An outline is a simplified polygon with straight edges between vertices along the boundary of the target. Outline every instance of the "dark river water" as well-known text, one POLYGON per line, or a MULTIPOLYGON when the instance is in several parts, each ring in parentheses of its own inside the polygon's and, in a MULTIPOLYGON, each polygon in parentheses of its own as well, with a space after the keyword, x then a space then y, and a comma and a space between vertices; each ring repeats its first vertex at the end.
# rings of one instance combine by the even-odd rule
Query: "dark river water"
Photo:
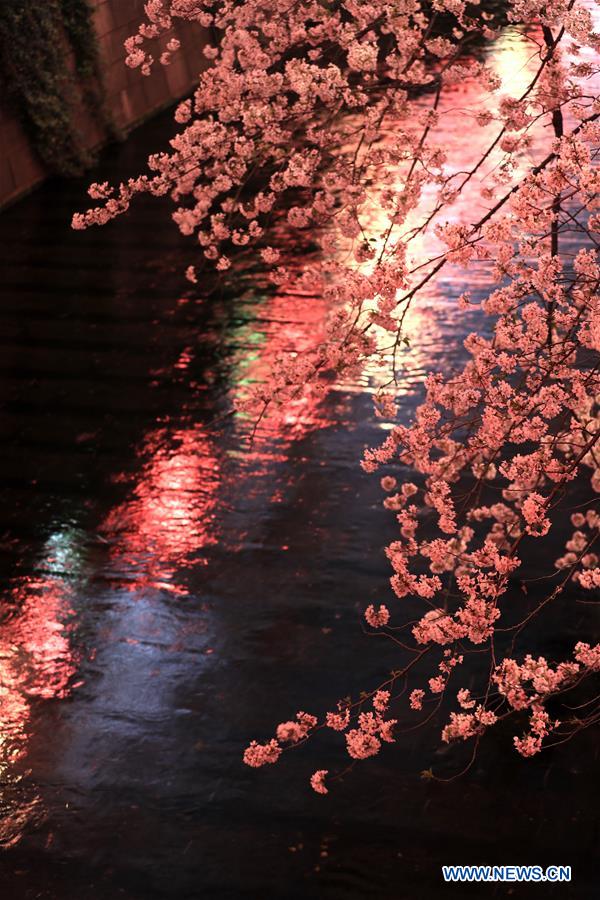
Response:
MULTIPOLYGON (((325 310, 320 299, 266 290, 251 260, 241 263, 227 285, 199 291, 182 279, 191 254, 158 202, 138 202, 129 216, 103 229, 71 233, 70 214, 85 205, 84 183, 48 184, 0 216, 1 291, 0 322, 1 513, 0 738, 0 897, 4 900, 145 900, 206 898, 419 898, 529 895, 586 898, 598 897, 597 747, 592 733, 526 762, 510 749, 514 727, 492 729, 471 772, 450 784, 419 778, 429 766, 445 778, 462 768, 463 749, 439 749, 439 723, 402 734, 374 760, 358 765, 324 797, 312 793, 307 780, 315 768, 336 768, 343 759, 339 743, 320 738, 258 773, 242 765, 243 748, 301 709, 321 713, 349 693, 375 686, 398 661, 394 646, 362 632, 361 612, 368 603, 389 598, 388 567, 381 548, 395 536, 393 516, 383 510, 378 479, 364 474, 357 463, 363 447, 380 439, 382 424, 372 416, 372 372, 322 398, 310 395, 275 424, 267 421, 250 449, 244 419, 226 415, 243 385, 263 376, 278 350, 308 348, 321 338, 325 310), (572 885, 442 885, 442 863, 571 864, 572 885)), ((461 355, 460 341, 473 324, 453 303, 464 287, 456 277, 440 284, 412 318, 412 350, 406 355, 401 416, 411 415, 425 371, 461 355)), ((158 117, 104 157, 97 181, 137 173, 149 148, 165 142, 172 125, 168 115, 158 117)), ((546 625, 559 659, 579 637, 588 607, 548 613, 546 625)))

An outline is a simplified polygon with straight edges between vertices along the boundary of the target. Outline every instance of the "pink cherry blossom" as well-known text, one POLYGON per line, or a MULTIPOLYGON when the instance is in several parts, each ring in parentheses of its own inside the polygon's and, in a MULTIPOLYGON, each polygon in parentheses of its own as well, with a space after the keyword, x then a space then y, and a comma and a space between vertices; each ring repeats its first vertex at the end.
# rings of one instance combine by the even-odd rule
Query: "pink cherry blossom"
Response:
POLYGON ((390 615, 386 605, 381 604, 377 611, 373 605, 369 605, 365 611, 365 618, 368 624, 375 628, 379 628, 385 626, 389 621, 390 615))
MULTIPOLYGON (((309 0, 284 5, 262 0, 147 0, 144 20, 126 42, 127 64, 146 76, 156 64, 170 65, 180 46, 173 32, 179 20, 194 21, 213 36, 198 53, 199 82, 193 96, 178 104, 170 147, 149 157, 147 173, 115 185, 91 185, 92 207, 73 216, 73 229, 102 225, 125 213, 141 193, 169 200, 174 224, 191 242, 186 278, 196 285, 208 269, 227 283, 242 252, 260 261, 274 288, 307 298, 321 297, 329 312, 320 340, 279 357, 264 380, 250 385, 232 404, 245 422, 286 415, 310 396, 322 397, 335 384, 368 383, 381 436, 359 462, 368 475, 389 466, 397 476, 382 475, 383 511, 394 531, 386 549, 395 625, 385 601, 364 610, 370 638, 393 641, 400 662, 383 684, 344 701, 320 723, 344 736, 350 757, 365 760, 394 738, 396 701, 407 691, 411 710, 421 710, 428 689, 432 708, 446 699, 457 667, 470 679, 441 734, 444 742, 480 737, 501 718, 529 714, 528 729, 513 742, 522 757, 535 756, 559 726, 546 707, 600 671, 600 645, 591 643, 567 599, 570 591, 592 603, 600 585, 600 514, 589 503, 600 491, 600 267, 598 259, 600 106, 592 91, 600 44, 590 6, 580 0, 507 0, 503 13, 517 34, 529 35, 530 50, 518 91, 490 63, 485 44, 495 39, 503 22, 493 10, 462 0, 319 3, 309 0), (416 409, 409 405, 400 378, 405 359, 415 364, 411 318, 427 317, 432 296, 446 296, 452 270, 466 283, 452 314, 472 328, 457 356, 451 348, 439 371, 422 372, 416 409), (550 605, 582 632, 565 659, 527 652, 527 636, 550 605), (444 139, 444 122, 459 107, 465 132, 460 159, 444 139), (573 529, 558 560, 546 559, 546 539, 570 522, 573 529), (289 261, 282 253, 284 232, 286 248, 309 237, 317 250, 289 261), (529 592, 531 544, 545 569, 529 592), (483 45, 475 58, 467 49, 474 36, 483 45), (463 86, 478 82, 476 104, 463 86), (493 283, 481 290, 483 268, 493 283)), ((278 760, 284 747, 308 738, 318 726, 316 717, 301 713, 276 727, 277 739, 247 747, 243 759, 253 768, 278 760)), ((326 769, 319 769, 311 778, 312 789, 324 794, 326 769)), ((567 715, 559 737, 575 735, 580 727, 567 715)), ((581 714, 581 728, 597 721, 597 704, 581 714)))
POLYGON ((268 763, 275 763, 281 754, 282 750, 276 740, 272 739, 267 743, 263 745, 259 744, 255 741, 251 742, 244 752, 244 762, 251 767, 260 767, 268 763))
POLYGON ((374 735, 359 729, 354 729, 346 733, 347 751, 350 756, 355 759, 364 759, 377 754, 381 747, 381 741, 374 735))
POLYGON ((415 688, 410 695, 410 705, 411 709, 416 710, 421 710, 423 703, 423 699, 425 695, 425 691, 423 689, 415 688))
POLYGON ((312 787, 314 791, 320 794, 328 794, 328 788, 326 787, 324 782, 325 778, 328 774, 328 770, 317 770, 311 777, 310 782, 312 787))

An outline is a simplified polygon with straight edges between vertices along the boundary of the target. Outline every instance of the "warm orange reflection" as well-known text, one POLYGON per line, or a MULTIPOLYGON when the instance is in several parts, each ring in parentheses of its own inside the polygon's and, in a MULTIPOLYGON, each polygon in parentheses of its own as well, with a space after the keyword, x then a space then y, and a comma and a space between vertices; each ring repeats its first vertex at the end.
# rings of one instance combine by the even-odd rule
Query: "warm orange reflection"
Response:
MULTIPOLYGON (((483 190, 492 183, 490 176, 498 171, 507 158, 500 145, 488 152, 501 127, 495 119, 483 126, 476 123, 476 114, 485 110, 495 115, 502 97, 521 97, 531 83, 539 64, 539 52, 531 38, 539 35, 524 36, 517 28, 508 28, 498 37, 486 62, 490 69, 502 79, 502 87, 494 94, 483 93, 477 79, 466 79, 445 89, 438 108, 439 122, 429 137, 430 145, 443 147, 447 157, 444 174, 453 178, 453 186, 458 187, 467 173, 485 156, 485 162, 467 182, 453 202, 447 205, 427 226, 423 227, 434 210, 438 195, 438 185, 426 185, 418 205, 402 224, 389 229, 389 220, 378 199, 377 183, 385 184, 383 176, 389 177, 389 171, 373 174, 371 201, 363 220, 363 230, 376 252, 375 260, 383 250, 388 254, 396 243, 407 244, 407 263, 416 272, 415 281, 427 272, 429 261, 435 261, 446 248, 435 234, 433 226, 436 222, 476 223, 494 202, 483 190)), ((396 351, 396 363, 400 362, 398 383, 391 388, 398 397, 416 392, 427 372, 437 367, 438 358, 446 366, 452 353, 460 355, 467 315, 456 307, 456 297, 466 289, 475 296, 492 288, 489 263, 474 260, 467 270, 459 264, 449 264, 421 290, 404 317, 403 332, 411 344, 396 351), (459 315, 463 321, 464 328, 452 328, 452 318, 459 315)), ((504 184, 494 190, 505 193, 547 152, 551 137, 545 116, 530 127, 530 148, 513 159, 504 184)), ((376 327, 381 357, 387 360, 388 366, 368 363, 360 380, 344 385, 347 390, 375 392, 389 382, 392 369, 392 351, 394 335, 376 327)), ((391 189, 402 193, 404 171, 398 170, 391 189)), ((374 269, 374 261, 353 264, 367 275, 374 269)), ((339 259, 348 262, 348 248, 340 241, 339 259)), ((592 4, 594 19, 600 23, 600 9, 592 4)), ((425 109, 431 105, 431 99, 424 96, 420 105, 425 109)), ((391 142, 398 140, 393 127, 388 135, 391 142)), ((411 131, 411 122, 400 122, 401 127, 411 131)), ((593 85, 588 81, 585 92, 591 93, 593 85)), ((398 291, 398 301, 405 292, 398 291)), ((590 54, 579 55, 580 61, 590 54)), ((472 327, 483 327, 480 321, 472 327)))

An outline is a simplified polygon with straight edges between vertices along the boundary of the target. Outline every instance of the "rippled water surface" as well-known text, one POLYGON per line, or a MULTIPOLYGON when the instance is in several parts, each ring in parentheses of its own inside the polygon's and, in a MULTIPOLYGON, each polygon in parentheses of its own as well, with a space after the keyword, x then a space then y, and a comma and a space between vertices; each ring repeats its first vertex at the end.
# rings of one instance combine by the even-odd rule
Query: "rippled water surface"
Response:
MULTIPOLYGON (((157 202, 139 202, 128 217, 101 230, 75 234, 68 229, 69 214, 85 202, 83 184, 50 184, 0 216, 2 272, 0 319, 1 516, 0 737, 1 897, 88 900, 175 898, 404 898, 466 896, 466 889, 441 886, 441 863, 572 864, 575 882, 539 896, 597 897, 596 748, 592 734, 526 763, 510 751, 510 731, 489 734, 474 770, 447 785, 418 778, 424 768, 449 776, 460 768, 461 755, 438 747, 438 727, 402 734, 396 745, 352 772, 324 798, 312 794, 306 780, 316 767, 335 767, 342 754, 334 741, 318 740, 258 774, 243 766, 240 754, 250 738, 270 735, 274 724, 305 708, 322 712, 342 696, 373 685, 398 663, 393 646, 362 633, 359 614, 366 604, 388 596, 388 571, 381 547, 394 536, 393 518, 381 508, 381 489, 357 466, 362 448, 382 437, 370 405, 375 371, 321 399, 313 394, 289 408, 283 422, 264 424, 251 450, 244 440, 248 423, 227 413, 243 385, 263 376, 277 351, 310 347, 321 338, 326 310, 320 298, 267 291, 250 263, 241 265, 234 286, 192 291, 181 277, 191 252, 157 202)), ((425 372, 461 357, 463 335, 482 322, 458 311, 455 301, 466 285, 451 272, 411 316, 411 350, 403 354, 402 416, 410 416, 425 372)), ((145 126, 104 160, 98 180, 132 174, 141 167, 146 148, 164 142, 172 126, 168 115, 145 126)), ((590 612, 578 607, 564 624, 548 619, 559 656, 590 612)), ((527 60, 520 41, 507 39, 494 57, 498 68, 518 73, 527 60)), ((489 885, 475 897, 528 893, 524 886, 489 885)), ((473 85, 456 89, 459 102, 472 101, 473 85)), ((470 289, 484 289, 484 271, 470 289)))

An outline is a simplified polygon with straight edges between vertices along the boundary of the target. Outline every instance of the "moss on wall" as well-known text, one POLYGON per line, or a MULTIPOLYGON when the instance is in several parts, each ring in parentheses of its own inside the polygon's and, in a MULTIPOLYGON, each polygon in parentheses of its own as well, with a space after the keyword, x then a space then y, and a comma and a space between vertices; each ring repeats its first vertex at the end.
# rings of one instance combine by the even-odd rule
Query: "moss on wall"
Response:
POLYGON ((112 129, 104 104, 104 94, 98 47, 88 0, 3 0, 0 4, 0 86, 4 95, 12 105, 41 160, 50 171, 67 176, 80 174, 93 161, 76 124, 83 108, 87 108, 107 132, 112 129))

